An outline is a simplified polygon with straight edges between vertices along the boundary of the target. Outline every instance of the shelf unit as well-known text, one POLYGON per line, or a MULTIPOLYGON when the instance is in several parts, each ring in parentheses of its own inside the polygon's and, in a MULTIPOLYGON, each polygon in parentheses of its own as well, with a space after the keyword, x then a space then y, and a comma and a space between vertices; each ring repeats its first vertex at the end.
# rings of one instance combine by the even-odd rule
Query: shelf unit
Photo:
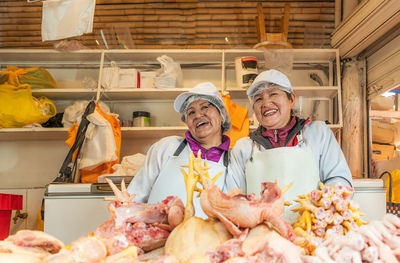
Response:
MULTIPOLYGON (((133 110, 138 110, 127 105, 155 109, 151 112, 156 124, 152 127, 122 127, 122 139, 156 139, 171 135, 182 135, 187 129, 180 123, 179 115, 173 111, 172 105, 173 101, 178 94, 191 88, 196 84, 202 81, 211 81, 221 90, 229 92, 232 99, 245 106, 249 106, 245 90, 237 88, 235 73, 235 58, 243 56, 256 56, 260 67, 265 67, 265 52, 251 49, 244 49, 222 50, 218 49, 168 50, 87 50, 75 52, 60 52, 52 50, 32 50, 0 49, 0 60, 2 71, 8 65, 23 67, 42 67, 47 69, 55 79, 59 87, 58 89, 38 89, 32 90, 33 97, 45 96, 60 104, 62 108, 76 100, 101 98, 101 100, 111 105, 111 109, 121 110, 121 117, 129 118, 133 110), (111 65, 111 61, 115 61, 120 68, 135 68, 140 71, 147 70, 155 70, 161 67, 156 58, 162 55, 166 55, 172 58, 181 65, 183 76, 183 83, 180 88, 168 89, 121 89, 105 90, 100 87, 85 90, 82 83, 88 79, 97 81, 102 77, 103 68, 111 65)), ((274 55, 288 58, 292 61, 294 77, 292 83, 297 98, 302 97, 306 100, 314 101, 319 100, 326 104, 326 119, 330 120, 332 128, 342 128, 342 117, 339 56, 338 49, 287 49, 274 51, 274 55), (311 70, 324 76, 324 82, 322 86, 308 79, 304 85, 303 80, 311 70)), ((67 128, 20 128, 18 129, 0 129, 0 141, 9 140, 65 140, 67 136, 67 128)))

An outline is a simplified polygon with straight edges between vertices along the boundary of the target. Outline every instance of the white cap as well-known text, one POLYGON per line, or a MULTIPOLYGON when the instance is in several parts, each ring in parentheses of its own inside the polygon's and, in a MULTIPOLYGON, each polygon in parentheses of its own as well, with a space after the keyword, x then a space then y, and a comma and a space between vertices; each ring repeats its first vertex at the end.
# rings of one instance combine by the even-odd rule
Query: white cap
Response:
POLYGON ((225 105, 224 104, 222 97, 216 87, 210 82, 204 82, 197 85, 189 91, 178 95, 174 102, 174 108, 176 112, 180 112, 181 108, 184 103, 190 96, 195 95, 203 95, 212 97, 218 100, 221 104, 221 105, 225 105))
POLYGON ((258 94, 260 90, 267 89, 270 87, 263 85, 266 84, 274 84, 280 86, 276 88, 278 88, 288 93, 292 93, 293 91, 292 86, 289 80, 286 75, 276 70, 273 69, 265 71, 262 72, 256 77, 251 85, 246 92, 249 97, 253 97, 257 94, 258 94))

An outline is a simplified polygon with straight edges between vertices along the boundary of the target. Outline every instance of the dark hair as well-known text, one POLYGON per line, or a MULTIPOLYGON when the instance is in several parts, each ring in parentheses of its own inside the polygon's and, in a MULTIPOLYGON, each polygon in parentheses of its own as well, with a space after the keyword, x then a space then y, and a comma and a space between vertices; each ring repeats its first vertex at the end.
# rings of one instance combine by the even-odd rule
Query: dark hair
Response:
MULTIPOLYGON (((292 96, 291 98, 292 93, 285 92, 289 100, 292 101, 292 96)), ((291 109, 290 114, 291 116, 295 116, 295 113, 293 109, 291 109)))
POLYGON ((292 96, 291 98, 292 93, 285 92, 289 100, 292 100, 292 96))

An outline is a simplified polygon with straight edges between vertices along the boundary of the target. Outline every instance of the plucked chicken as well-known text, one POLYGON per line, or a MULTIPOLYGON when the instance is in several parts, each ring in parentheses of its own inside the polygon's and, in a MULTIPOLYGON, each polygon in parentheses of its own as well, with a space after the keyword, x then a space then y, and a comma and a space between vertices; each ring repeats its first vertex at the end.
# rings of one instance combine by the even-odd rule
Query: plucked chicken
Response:
POLYGON ((20 230, 14 235, 10 236, 3 241, 0 241, 0 254, 3 259, 12 257, 14 260, 8 262, 24 262, 24 257, 27 262, 34 262, 36 258, 39 262, 48 256, 56 253, 60 251, 64 246, 62 242, 52 236, 40 231, 20 230))
POLYGON ((264 224, 260 224, 250 230, 246 238, 242 241, 243 236, 238 239, 232 239, 219 246, 214 250, 206 253, 206 258, 203 262, 213 263, 232 262, 248 262, 261 263, 265 262, 278 263, 302 263, 300 248, 295 245, 264 224))
POLYGON ((246 195, 240 194, 239 195, 225 194, 215 186, 210 187, 201 193, 201 204, 204 212, 211 218, 218 218, 234 236, 239 236, 244 233, 238 228, 252 228, 262 223, 269 223, 284 237, 293 240, 296 236, 291 226, 281 217, 284 210, 284 203, 281 190, 276 183, 268 182, 262 184, 263 189, 260 198, 253 194, 246 195))
POLYGON ((127 191, 124 182, 122 182, 120 191, 110 180, 108 181, 116 196, 107 200, 113 201, 108 205, 108 209, 111 213, 112 217, 97 228, 94 234, 106 240, 107 249, 111 254, 115 254, 132 245, 139 247, 145 251, 149 251, 164 245, 170 233, 179 223, 183 221, 184 211, 184 207, 182 202, 179 198, 170 196, 158 204, 147 204, 139 203, 132 201, 135 195, 130 195, 127 191))
POLYGON ((194 157, 192 151, 189 158, 188 173, 184 170, 181 170, 184 176, 187 194, 187 200, 185 212, 184 221, 173 230, 167 240, 164 251, 166 255, 171 254, 177 257, 182 262, 187 262, 196 257, 201 257, 205 252, 213 249, 228 240, 232 237, 222 223, 211 219, 205 220, 194 216, 193 197, 193 191, 203 191, 197 188, 197 184, 200 183, 205 188, 213 184, 219 175, 217 175, 212 179, 210 178, 206 164, 203 166, 201 163, 201 158, 199 154, 197 158, 194 157))

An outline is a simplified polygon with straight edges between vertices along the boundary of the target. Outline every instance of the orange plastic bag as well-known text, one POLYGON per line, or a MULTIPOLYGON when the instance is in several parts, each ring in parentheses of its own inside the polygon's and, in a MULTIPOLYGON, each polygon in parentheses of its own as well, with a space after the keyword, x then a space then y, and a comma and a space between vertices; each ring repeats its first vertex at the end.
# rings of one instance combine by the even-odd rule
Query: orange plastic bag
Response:
MULTIPOLYGON (((121 138, 121 131, 119 121, 112 115, 104 113, 100 108, 99 105, 96 105, 96 109, 101 115, 103 117, 110 123, 114 137, 116 146, 116 150, 115 152, 117 159, 113 161, 102 163, 95 167, 91 169, 79 169, 80 175, 80 181, 83 183, 97 183, 97 179, 99 175, 106 174, 110 174, 115 172, 112 168, 113 165, 119 163, 120 156, 121 138)), ((75 122, 73 127, 72 125, 69 130, 69 136, 66 142, 70 148, 74 143, 78 126, 75 122)), ((77 158, 75 152, 73 159, 77 158)))

